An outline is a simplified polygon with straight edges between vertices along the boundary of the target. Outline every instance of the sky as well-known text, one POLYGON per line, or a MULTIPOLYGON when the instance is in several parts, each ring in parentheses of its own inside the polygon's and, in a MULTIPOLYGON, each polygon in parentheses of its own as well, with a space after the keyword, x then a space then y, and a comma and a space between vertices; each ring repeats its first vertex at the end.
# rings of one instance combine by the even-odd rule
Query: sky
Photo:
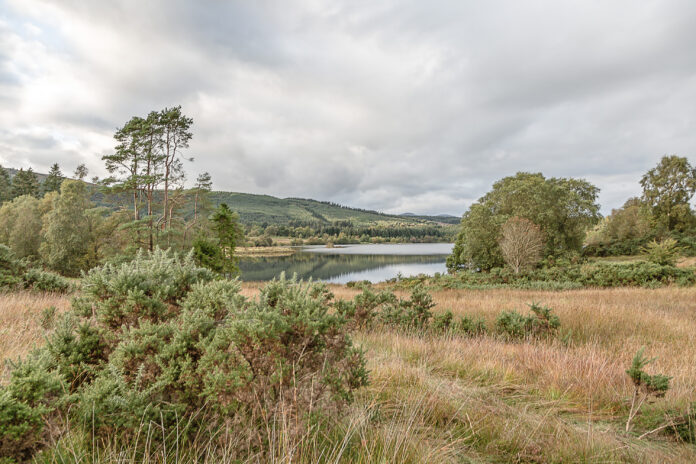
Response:
POLYGON ((114 149, 113 133, 132 117, 179 104, 194 121, 192 142, 186 154, 195 160, 185 164, 189 183, 205 170, 212 174, 214 189, 316 199, 391 213, 447 214, 460 215, 498 179, 520 171, 541 172, 549 177, 582 177, 601 188, 599 201, 605 214, 640 192, 639 178, 666 154, 678 154, 696 162, 696 1, 573 0, 451 0, 325 0, 231 1, 140 0, 82 1, 0 0, 0 165, 44 172, 56 161, 67 174, 84 162, 93 176, 107 175, 101 157, 114 149))

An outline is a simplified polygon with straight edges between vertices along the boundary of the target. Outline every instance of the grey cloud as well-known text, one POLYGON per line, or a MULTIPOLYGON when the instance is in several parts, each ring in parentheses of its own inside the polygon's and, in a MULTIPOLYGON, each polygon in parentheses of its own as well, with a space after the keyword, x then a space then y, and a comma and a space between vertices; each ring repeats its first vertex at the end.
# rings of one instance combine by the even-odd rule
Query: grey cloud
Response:
POLYGON ((187 166, 190 180, 203 170, 212 172, 216 188, 288 196, 310 197, 391 212, 460 214, 497 179, 521 170, 587 178, 602 189, 600 200, 606 213, 639 192, 638 178, 664 154, 675 153, 695 158, 696 55, 691 46, 696 40, 696 5, 686 0, 655 2, 550 1, 424 2, 419 0, 298 2, 134 1, 101 2, 10 0, 0 34, 4 46, 0 58, 0 99, 1 144, 5 164, 50 165, 50 157, 75 164, 85 161, 95 175, 104 172, 99 157, 113 148, 112 132, 132 116, 179 103, 194 120, 194 138, 190 151, 196 162, 187 166), (20 23, 32 23, 44 33, 29 38, 20 23), (40 147, 42 136, 59 140, 54 147, 40 147))

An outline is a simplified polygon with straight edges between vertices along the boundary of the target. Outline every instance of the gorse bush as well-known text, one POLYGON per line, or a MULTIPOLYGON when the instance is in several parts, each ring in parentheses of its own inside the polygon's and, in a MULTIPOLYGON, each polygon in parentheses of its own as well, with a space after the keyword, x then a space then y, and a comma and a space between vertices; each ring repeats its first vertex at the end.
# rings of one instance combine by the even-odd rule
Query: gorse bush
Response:
POLYGON ((24 287, 39 291, 62 293, 66 293, 70 291, 72 287, 68 280, 57 274, 36 269, 29 269, 24 276, 24 287))
POLYGON ((22 289, 28 289, 47 292, 66 293, 72 290, 72 286, 68 280, 56 274, 29 267, 26 261, 18 259, 10 248, 4 245, 0 244, 0 288, 9 290, 22 289))
POLYGON ((664 396, 669 388, 670 377, 660 374, 648 374, 643 370, 646 366, 654 362, 655 358, 649 359, 644 356, 645 347, 642 347, 636 354, 632 360, 631 366, 626 372, 631 379, 634 385, 634 390, 629 413, 626 424, 626 433, 630 430, 632 420, 633 420, 646 400, 651 396, 660 398, 664 396))
POLYGON ((82 295, 74 300, 73 309, 56 323, 45 347, 15 367, 9 385, 0 391, 0 401, 7 406, 0 417, 0 457, 23 460, 40 448, 48 433, 60 433, 62 423, 102 440, 135 440, 142 428, 155 424, 163 430, 176 430, 176 436, 163 435, 153 438, 164 443, 203 433, 213 437, 222 428, 240 437, 239 457, 263 454, 267 448, 267 431, 277 419, 293 426, 288 435, 300 437, 314 416, 335 415, 352 399, 354 391, 367 383, 364 357, 346 332, 345 318, 333 309, 333 296, 324 285, 281 279, 269 283, 253 301, 242 297, 238 281, 216 280, 211 270, 197 267, 191 255, 180 257, 157 249, 119 266, 110 265, 90 271, 84 278, 82 295))
POLYGON ((364 329, 371 328, 376 323, 381 325, 397 327, 405 329, 423 329, 428 327, 433 316, 431 309, 435 306, 431 296, 420 286, 416 286, 412 291, 410 298, 399 298, 391 291, 374 292, 367 287, 351 301, 341 301, 336 304, 336 311, 350 321, 350 325, 354 328, 364 329))
POLYGON ((412 291, 410 299, 401 299, 383 307, 383 309, 379 314, 379 319, 381 323, 409 329, 422 329, 427 327, 432 317, 432 309, 435 305, 430 294, 427 293, 422 286, 416 286, 412 291))
POLYGON ((533 303, 529 306, 533 314, 527 315, 520 314, 516 311, 504 311, 500 313, 496 320, 496 328, 498 332, 506 338, 512 340, 518 340, 533 337, 535 338, 552 336, 556 334, 560 325, 560 319, 552 313, 552 309, 533 303))
POLYGON ((386 290, 377 293, 367 287, 351 301, 338 301, 335 306, 337 313, 347 319, 349 327, 356 329, 370 329, 376 327, 412 331, 417 331, 439 335, 443 334, 473 336, 479 336, 487 333, 486 322, 482 319, 468 316, 456 317, 450 310, 433 315, 432 309, 436 306, 431 296, 422 285, 417 285, 413 288, 409 298, 398 298, 393 292, 386 290))

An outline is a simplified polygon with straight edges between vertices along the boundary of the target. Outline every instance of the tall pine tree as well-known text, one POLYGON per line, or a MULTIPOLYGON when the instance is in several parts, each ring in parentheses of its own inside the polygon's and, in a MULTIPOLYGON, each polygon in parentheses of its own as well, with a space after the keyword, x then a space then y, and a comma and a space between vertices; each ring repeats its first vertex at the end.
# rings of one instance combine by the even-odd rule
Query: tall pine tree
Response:
POLYGON ((59 191, 64 178, 60 169, 58 163, 54 163, 51 167, 47 176, 43 183, 42 189, 44 194, 55 191, 59 191))
POLYGON ((24 195, 30 195, 36 197, 39 195, 39 183, 36 175, 30 167, 26 171, 22 169, 16 174, 12 180, 12 196, 15 198, 24 195))
POLYGON ((0 204, 4 202, 12 199, 12 183, 8 172, 0 165, 0 204))

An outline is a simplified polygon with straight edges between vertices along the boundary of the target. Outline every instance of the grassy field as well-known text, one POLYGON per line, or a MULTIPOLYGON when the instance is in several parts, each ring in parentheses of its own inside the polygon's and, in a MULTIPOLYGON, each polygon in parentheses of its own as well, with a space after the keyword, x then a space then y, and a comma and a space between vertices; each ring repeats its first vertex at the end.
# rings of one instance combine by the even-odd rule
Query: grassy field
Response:
MULTIPOLYGON (((696 288, 621 289, 548 292, 505 289, 478 291, 457 290, 436 292, 437 312, 449 309, 456 314, 480 316, 492 327, 496 315, 505 308, 526 311, 526 304, 535 301, 552 307, 561 318, 563 340, 512 343, 490 336, 471 338, 385 332, 361 332, 355 338, 367 350, 371 384, 361 392, 345 419, 329 430, 312 430, 297 447, 280 446, 270 459, 274 462, 319 462, 556 463, 577 462, 696 463, 696 448, 660 431, 637 438, 685 411, 696 395, 696 288), (657 359, 647 370, 673 376, 667 396, 645 405, 628 434, 624 430, 633 387, 625 371, 637 349, 646 345, 646 354, 657 359)), ((69 306, 69 297, 24 293, 0 295, 0 358, 5 359, 25 355, 32 346, 43 342, 42 309, 50 305, 62 310, 69 306)), ((98 459, 70 459, 66 462, 130 462, 117 447, 98 459)), ((331 288, 339 298, 350 298, 356 291, 339 285, 331 288)), ((245 284, 243 293, 249 296, 257 292, 259 284, 245 284)), ((152 462, 165 462, 155 456, 152 462)))

